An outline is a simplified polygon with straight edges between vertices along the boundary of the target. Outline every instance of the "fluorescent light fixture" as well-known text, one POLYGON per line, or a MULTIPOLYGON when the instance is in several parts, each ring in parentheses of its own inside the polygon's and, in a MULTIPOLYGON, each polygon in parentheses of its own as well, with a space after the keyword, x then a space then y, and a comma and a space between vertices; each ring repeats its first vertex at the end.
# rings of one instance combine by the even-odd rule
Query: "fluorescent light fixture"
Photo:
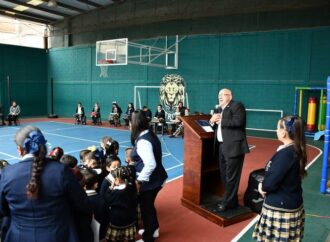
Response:
POLYGON ((15 15, 15 13, 10 11, 6 11, 4 12, 11 15, 15 15))
POLYGON ((55 0, 49 0, 48 2, 48 6, 51 7, 57 7, 57 1, 55 0))
POLYGON ((22 5, 19 5, 14 8, 12 9, 23 12, 24 11, 30 8, 22 5))
POLYGON ((41 0, 31 0, 26 3, 34 6, 37 6, 45 2, 41 0))

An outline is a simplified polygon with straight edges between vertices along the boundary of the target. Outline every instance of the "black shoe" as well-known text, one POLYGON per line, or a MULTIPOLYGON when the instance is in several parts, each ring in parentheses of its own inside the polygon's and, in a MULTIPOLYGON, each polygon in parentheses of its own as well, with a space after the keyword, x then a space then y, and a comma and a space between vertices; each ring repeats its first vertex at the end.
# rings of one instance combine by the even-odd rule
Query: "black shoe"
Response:
POLYGON ((218 211, 223 212, 230 209, 234 209, 238 207, 238 205, 224 205, 223 203, 219 203, 218 206, 218 211))

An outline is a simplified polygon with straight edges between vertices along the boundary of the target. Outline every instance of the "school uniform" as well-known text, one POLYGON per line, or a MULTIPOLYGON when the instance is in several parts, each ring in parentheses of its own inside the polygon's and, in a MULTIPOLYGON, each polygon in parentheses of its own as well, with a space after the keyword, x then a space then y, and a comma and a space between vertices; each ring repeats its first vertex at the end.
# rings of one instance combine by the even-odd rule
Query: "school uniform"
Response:
POLYGON ((38 199, 29 199, 27 196, 27 191, 26 187, 31 177, 32 162, 33 156, 29 154, 23 157, 22 161, 16 164, 9 166, 2 170, 0 186, 0 207, 1 213, 5 216, 9 216, 11 220, 5 240, 5 242, 41 242, 45 241, 50 242, 56 242, 60 241, 67 242, 79 242, 77 232, 74 221, 73 214, 77 213, 85 217, 91 218, 92 211, 85 192, 76 180, 71 171, 68 167, 56 161, 46 160, 43 169, 40 179, 41 183, 41 191, 38 199))
POLYGON ((132 184, 120 184, 119 186, 115 186, 113 190, 109 194, 106 203, 109 207, 110 211, 110 221, 109 226, 106 237, 109 241, 115 241, 128 240, 130 241, 135 239, 136 230, 135 221, 136 223, 137 205, 137 195, 135 190, 132 184))
POLYGON ((96 221, 100 224, 99 237, 100 240, 104 239, 106 234, 107 228, 109 221, 109 213, 104 200, 95 190, 86 190, 86 193, 89 201, 92 206, 93 210, 93 214, 96 221))
POLYGON ((144 130, 136 140, 132 152, 132 158, 135 162, 135 168, 138 175, 137 180, 140 184, 140 188, 139 201, 143 223, 145 230, 143 234, 143 240, 146 242, 150 242, 154 241, 153 234, 155 230, 159 228, 159 224, 156 211, 155 205, 154 205, 156 197, 168 176, 162 164, 162 151, 160 142, 156 135, 148 130, 144 130))
POLYGON ((277 152, 267 164, 265 170, 266 170, 265 177, 262 183, 262 190, 267 193, 261 213, 260 218, 255 227, 252 237, 258 241, 299 241, 303 238, 304 224, 304 213, 299 161, 295 157, 295 151, 293 145, 290 145, 284 145, 280 146, 277 152))
POLYGON ((111 173, 108 173, 103 180, 100 187, 99 193, 103 199, 108 200, 107 198, 110 192, 109 186, 110 187, 114 181, 114 179, 111 173))

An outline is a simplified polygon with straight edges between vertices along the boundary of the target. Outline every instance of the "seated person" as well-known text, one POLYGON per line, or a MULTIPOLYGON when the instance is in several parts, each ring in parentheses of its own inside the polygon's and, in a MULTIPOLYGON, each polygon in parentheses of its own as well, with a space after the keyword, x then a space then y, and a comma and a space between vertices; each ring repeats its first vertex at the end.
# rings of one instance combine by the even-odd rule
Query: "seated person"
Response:
POLYGON ((180 110, 178 105, 176 109, 175 115, 171 123, 172 128, 171 129, 172 133, 174 133, 177 127, 181 124, 181 120, 179 118, 181 115, 180 110))
POLYGON ((17 124, 17 120, 20 113, 20 106, 14 101, 13 101, 9 111, 8 118, 8 124, 9 126, 13 124, 12 123, 13 121, 16 126, 17 124))
POLYGON ((165 121, 165 112, 162 108, 162 105, 159 104, 157 107, 157 110, 154 117, 157 118, 160 123, 164 123, 165 121))
POLYGON ((5 125, 4 117, 2 105, 0 103, 0 116, 2 123, 2 125, 5 125))
POLYGON ((122 110, 116 102, 114 101, 112 104, 112 109, 111 113, 110 113, 108 118, 109 124, 120 125, 120 117, 122 113, 122 110))
POLYGON ((157 107, 157 110, 154 117, 151 121, 151 127, 154 131, 155 135, 157 133, 158 129, 158 127, 160 127, 162 131, 162 133, 164 133, 164 129, 166 126, 165 116, 165 112, 162 108, 162 105, 159 104, 157 107))
POLYGON ((125 125, 128 126, 129 126, 131 120, 131 116, 134 111, 134 107, 133 103, 128 103, 128 105, 127 109, 123 118, 125 122, 125 125))
MULTIPOLYGON (((183 136, 184 131, 184 127, 182 122, 181 121, 178 125, 177 129, 175 131, 172 135, 169 136, 171 137, 177 137, 181 135, 183 136)), ((189 110, 187 107, 185 110, 184 116, 189 116, 189 110)))
POLYGON ((92 122, 94 125, 97 124, 98 120, 100 117, 100 105, 99 107, 98 103, 95 103, 91 113, 92 122))
POLYGON ((181 116, 185 116, 185 112, 187 109, 184 105, 183 107, 183 103, 184 102, 180 101, 178 103, 177 109, 176 107, 175 117, 173 121, 172 128, 172 132, 175 132, 176 128, 181 124, 181 120, 178 118, 181 116))
POLYGON ((185 110, 187 109, 184 105, 183 107, 183 103, 184 102, 180 101, 178 102, 178 106, 177 106, 179 110, 181 116, 185 116, 185 110))
POLYGON ((145 115, 148 121, 150 122, 152 118, 152 113, 150 109, 149 110, 147 106, 143 106, 143 112, 145 115))
POLYGON ((74 116, 75 116, 76 122, 77 124, 80 123, 84 124, 85 120, 85 113, 84 108, 81 103, 82 102, 78 102, 76 109, 76 112, 74 116))

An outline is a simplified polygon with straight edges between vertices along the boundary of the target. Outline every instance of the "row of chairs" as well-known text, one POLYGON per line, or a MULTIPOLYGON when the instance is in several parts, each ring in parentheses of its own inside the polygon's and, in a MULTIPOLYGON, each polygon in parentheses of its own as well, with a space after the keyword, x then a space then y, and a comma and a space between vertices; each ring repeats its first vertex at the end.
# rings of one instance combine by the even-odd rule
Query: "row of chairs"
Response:
MULTIPOLYGON (((153 132, 157 133, 156 134, 160 132, 163 136, 164 134, 164 133, 168 132, 168 124, 165 122, 155 122, 151 121, 150 126, 153 132)), ((80 117, 77 117, 75 114, 75 124, 78 125, 85 125, 87 124, 86 117, 85 115, 80 117)), ((120 119, 116 119, 112 120, 109 120, 109 123, 116 126, 120 125, 120 119)), ((96 125, 102 125, 102 120, 100 115, 96 120, 96 125)), ((180 129, 180 127, 179 125, 178 129, 180 129)), ((183 128, 183 127, 181 128, 182 130, 183 128)))

